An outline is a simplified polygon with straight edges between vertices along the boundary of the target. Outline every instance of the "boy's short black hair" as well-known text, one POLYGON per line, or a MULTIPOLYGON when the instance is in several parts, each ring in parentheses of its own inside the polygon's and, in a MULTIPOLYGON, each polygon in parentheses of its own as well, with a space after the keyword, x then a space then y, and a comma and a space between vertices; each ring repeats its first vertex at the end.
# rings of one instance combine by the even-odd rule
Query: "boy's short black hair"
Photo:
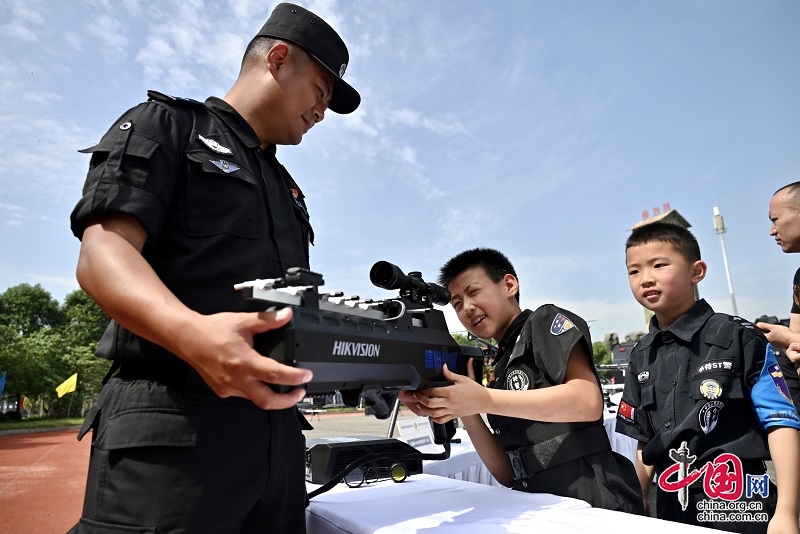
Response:
MULTIPOLYGON (((451 281, 465 271, 473 267, 482 267, 490 279, 496 283, 501 281, 507 273, 518 279, 515 269, 509 259, 502 253, 497 250, 489 248, 475 248, 460 253, 449 260, 441 267, 438 282, 442 286, 447 287, 451 281)), ((518 291, 515 297, 518 303, 521 297, 518 291)))
POLYGON ((690 263, 701 260, 700 248, 695 236, 687 229, 681 226, 675 224, 662 222, 654 222, 635 228, 626 241, 626 251, 633 246, 639 246, 654 242, 665 242, 673 245, 678 252, 690 263))

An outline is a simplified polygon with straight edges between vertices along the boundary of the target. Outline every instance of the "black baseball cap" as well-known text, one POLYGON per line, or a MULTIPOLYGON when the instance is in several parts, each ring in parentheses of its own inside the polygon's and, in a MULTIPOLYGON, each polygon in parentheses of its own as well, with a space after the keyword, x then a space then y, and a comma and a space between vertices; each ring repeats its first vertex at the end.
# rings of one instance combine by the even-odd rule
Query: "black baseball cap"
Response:
POLYGON ((342 114, 352 113, 359 105, 361 100, 359 93, 342 79, 349 62, 349 54, 345 44, 339 35, 320 17, 300 6, 288 3, 282 3, 276 6, 269 18, 255 37, 270 37, 288 41, 300 46, 334 76, 334 90, 328 107, 331 111, 342 114))

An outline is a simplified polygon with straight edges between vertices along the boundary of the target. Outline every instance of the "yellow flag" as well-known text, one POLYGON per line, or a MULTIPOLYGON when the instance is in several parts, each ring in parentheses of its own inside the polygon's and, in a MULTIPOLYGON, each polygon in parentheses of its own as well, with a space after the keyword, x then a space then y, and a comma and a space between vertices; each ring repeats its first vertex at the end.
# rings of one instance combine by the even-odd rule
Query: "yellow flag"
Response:
POLYGON ((67 393, 72 392, 76 390, 77 380, 77 372, 67 379, 60 385, 56 389, 59 398, 67 393))

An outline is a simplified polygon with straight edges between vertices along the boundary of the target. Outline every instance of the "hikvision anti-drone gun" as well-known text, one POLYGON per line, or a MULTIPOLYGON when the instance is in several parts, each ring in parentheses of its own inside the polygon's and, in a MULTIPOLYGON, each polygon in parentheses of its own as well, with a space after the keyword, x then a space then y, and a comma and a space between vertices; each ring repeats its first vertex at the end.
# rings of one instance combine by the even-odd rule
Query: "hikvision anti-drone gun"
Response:
POLYGON ((449 384, 443 377, 442 366, 446 363, 449 369, 464 375, 469 358, 473 358, 473 368, 478 381, 483 377, 483 351, 478 347, 458 345, 449 333, 443 312, 433 308, 433 304, 446 305, 450 299, 449 292, 440 286, 425 282, 419 272, 411 272, 406 276, 396 265, 380 260, 371 268, 370 277, 372 284, 385 289, 400 289, 399 297, 382 300, 361 300, 357 297, 346 297, 341 293, 320 293, 318 288, 324 284, 323 275, 299 268, 290 268, 282 278, 244 282, 235 286, 247 298, 265 302, 274 307, 292 306, 293 318, 285 327, 254 336, 254 347, 258 352, 282 363, 311 370, 315 376, 306 387, 308 394, 342 393, 346 404, 355 404, 361 391, 366 388, 414 390, 449 384))

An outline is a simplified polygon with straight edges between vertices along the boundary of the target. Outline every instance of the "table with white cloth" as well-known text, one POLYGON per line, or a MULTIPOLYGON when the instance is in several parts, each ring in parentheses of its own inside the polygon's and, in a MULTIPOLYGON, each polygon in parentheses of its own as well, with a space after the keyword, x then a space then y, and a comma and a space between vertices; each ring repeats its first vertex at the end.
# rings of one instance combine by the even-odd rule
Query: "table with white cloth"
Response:
MULTIPOLYGON (((458 428, 454 437, 461 441, 451 444, 451 455, 449 459, 423 462, 423 473, 497 486, 502 486, 494 478, 485 466, 473 446, 465 429, 458 428)), ((604 426, 609 438, 612 450, 626 457, 635 464, 637 445, 637 441, 629 437, 615 432, 616 413, 604 412, 604 426)))
POLYGON ((438 476, 420 474, 410 476, 404 482, 380 481, 352 489, 341 483, 331 490, 312 498, 306 512, 307 534, 404 534, 432 531, 440 532, 489 534, 498 533, 553 533, 574 532, 598 534, 618 534, 622 532, 646 532, 650 534, 681 532, 716 532, 711 530, 672 523, 652 518, 592 508, 585 501, 548 494, 534 494, 438 476))
POLYGON ((451 449, 450 458, 442 460, 423 461, 423 473, 461 480, 502 487, 500 483, 496 481, 484 464, 475 450, 465 429, 458 428, 454 436, 459 442, 451 443, 451 449))

